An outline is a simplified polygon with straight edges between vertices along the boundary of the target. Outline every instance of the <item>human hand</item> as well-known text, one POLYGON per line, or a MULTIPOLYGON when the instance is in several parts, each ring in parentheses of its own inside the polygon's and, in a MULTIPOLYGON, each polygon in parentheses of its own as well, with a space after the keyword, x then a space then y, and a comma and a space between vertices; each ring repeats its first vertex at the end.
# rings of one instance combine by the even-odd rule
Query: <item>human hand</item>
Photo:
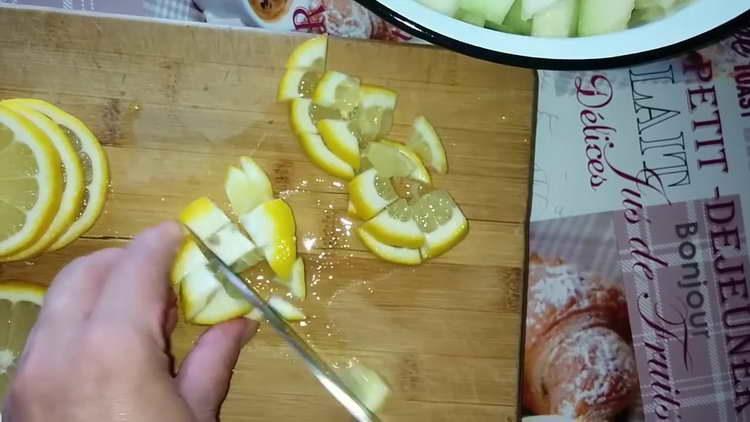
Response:
POLYGON ((144 231, 124 249, 106 249, 73 261, 58 274, 47 293, 39 318, 29 337, 6 402, 3 418, 7 421, 75 421, 79 422, 126 421, 148 422, 155 421, 215 421, 221 404, 226 394, 234 365, 241 349, 257 330, 257 323, 244 319, 231 321, 213 327, 203 334, 176 374, 172 373, 168 339, 177 321, 176 300, 167 280, 168 272, 182 238, 181 229, 177 223, 170 222, 144 231))

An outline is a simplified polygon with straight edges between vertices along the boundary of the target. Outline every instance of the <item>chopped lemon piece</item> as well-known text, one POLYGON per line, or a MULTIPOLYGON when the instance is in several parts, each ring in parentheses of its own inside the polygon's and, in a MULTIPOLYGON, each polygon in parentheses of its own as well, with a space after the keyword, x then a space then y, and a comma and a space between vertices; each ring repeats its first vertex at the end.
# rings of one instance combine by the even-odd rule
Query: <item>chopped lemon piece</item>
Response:
POLYGON ((398 197, 389 179, 380 177, 376 169, 369 169, 355 177, 349 184, 350 200, 353 207, 357 212, 355 216, 363 220, 368 220, 373 217, 399 198, 398 197))
POLYGON ((300 143, 303 148, 312 162, 322 169, 327 173, 345 180, 351 180, 354 176, 354 169, 345 161, 340 158, 329 149, 325 144, 322 138, 318 135, 307 133, 298 134, 300 143))
POLYGON ((1 258, 0 261, 16 261, 31 258, 43 252, 64 233, 76 218, 81 208, 85 183, 82 163, 70 140, 58 125, 41 113, 17 103, 7 103, 7 107, 27 118, 47 135, 60 157, 63 170, 63 190, 59 207, 49 226, 40 237, 29 246, 14 254, 1 258))
POLYGON ((234 224, 228 224, 204 239, 205 244, 225 263, 231 267, 236 272, 241 272, 253 266, 262 260, 262 252, 257 250, 253 242, 240 232, 239 228, 234 224))
POLYGON ((240 217, 242 225, 256 243, 262 249, 266 259, 276 275, 283 279, 290 279, 294 264, 297 257, 296 248, 295 220, 291 209, 287 203, 280 199, 276 199, 263 203, 250 213, 240 217))
POLYGON ((441 174, 447 173, 448 169, 447 156, 443 145, 437 133, 434 128, 424 116, 420 116, 414 121, 413 128, 413 132, 407 144, 422 160, 426 164, 441 174))
POLYGON ((288 60, 286 66, 287 69, 312 69, 322 73, 325 69, 327 50, 327 37, 321 35, 307 40, 301 44, 293 51, 288 60))
POLYGON ((355 395, 370 411, 375 412, 381 409, 387 398, 390 394, 390 389, 383 379, 373 370, 361 364, 356 364, 338 371, 342 380, 355 395))
POLYGON ((241 164, 241 170, 235 167, 230 167, 227 173, 225 184, 225 191, 232 207, 236 215, 241 215, 249 212, 262 203, 273 199, 273 193, 270 181, 268 177, 261 167, 250 158, 244 156, 240 158, 241 164))
POLYGON ((389 245, 410 248, 420 248, 425 242, 425 236, 422 232, 414 219, 413 212, 405 199, 399 199, 373 218, 365 223, 362 228, 371 234, 380 241, 389 245))
POLYGON ((360 88, 360 99, 359 104, 352 118, 352 121, 357 133, 364 142, 368 142, 384 138, 391 130, 393 123, 393 117, 396 106, 398 96, 395 92, 382 87, 362 85, 360 88))
POLYGON ((203 240, 217 232, 223 227, 231 223, 230 219, 226 215, 213 201, 206 197, 202 197, 195 200, 186 207, 180 215, 180 221, 187 226, 198 236, 203 240))
POLYGON ((280 83, 277 95, 277 101, 282 102, 289 101, 298 98, 311 98, 319 82, 321 74, 313 70, 303 69, 288 69, 285 73, 280 83))
POLYGON ((336 119, 341 117, 340 111, 334 109, 315 104, 310 99, 296 99, 291 102, 291 107, 290 118, 293 131, 297 134, 304 133, 318 134, 318 130, 316 126, 320 120, 329 118, 336 119))
POLYGON ((405 155, 401 153, 394 143, 374 142, 369 144, 365 152, 366 157, 381 177, 389 178, 394 177, 405 177, 413 173, 416 168, 416 164, 405 155))
POLYGON ((0 203, 0 256, 13 254, 31 245, 40 238, 54 218, 59 205, 63 189, 63 179, 60 156, 47 135, 26 118, 4 106, 0 106, 0 164, 0 203))
POLYGON ((418 265, 422 261, 419 249, 407 248, 392 246, 379 241, 367 231, 361 227, 356 230, 358 235, 366 247, 377 256, 389 262, 405 265, 418 265))
POLYGON ((85 182, 81 210, 76 219, 67 229, 49 248, 49 250, 57 250, 69 244, 92 227, 101 213, 105 204, 110 181, 109 168, 106 154, 98 140, 88 127, 78 119, 55 106, 42 100, 32 99, 14 99, 4 101, 3 104, 18 105, 33 109, 45 115, 58 124, 71 142, 78 154, 83 167, 85 182))
POLYGON ((302 300, 304 300, 306 296, 307 287, 305 273, 305 265, 302 257, 298 257, 293 266, 290 279, 286 280, 277 277, 276 281, 281 284, 287 287, 295 298, 302 300))
POLYGON ((312 99, 317 104, 339 110, 347 117, 359 105, 360 87, 360 81, 356 78, 340 72, 332 71, 327 71, 320 80, 315 89, 312 99))
POLYGON ((398 142, 384 140, 379 143, 396 148, 399 152, 409 160, 413 167, 412 172, 408 174, 408 177, 419 181, 426 184, 431 184, 432 182, 431 175, 418 155, 408 147, 398 142))
POLYGON ((191 321, 204 309, 213 298, 223 287, 217 277, 210 265, 204 265, 192 271, 185 276, 180 283, 180 304, 186 321, 191 321))
POLYGON ((359 141, 349 128, 349 124, 346 120, 324 119, 318 122, 317 127, 323 140, 328 148, 337 156, 347 163, 355 170, 360 169, 360 154, 359 141))
POLYGON ((208 261, 192 238, 186 238, 177 253, 170 272, 170 280, 173 286, 179 284, 186 275, 195 270, 208 264, 208 261))
MULTIPOLYGON (((215 325, 232 319, 241 317, 249 313, 253 308, 246 300, 239 296, 235 297, 231 296, 222 285, 206 304, 190 321, 192 324, 207 325, 215 325)), ((217 282, 221 283, 220 279, 221 275, 215 275, 217 282)))
POLYGON ((305 320, 306 316, 303 312, 293 305, 285 300, 277 296, 273 296, 268 299, 268 304, 284 319, 292 322, 305 320))
POLYGON ((414 215, 421 231, 425 233, 425 243, 421 250, 424 259, 434 258, 443 254, 459 243, 468 234, 469 224, 465 217, 450 195, 444 191, 433 191, 423 196, 413 204, 414 215))

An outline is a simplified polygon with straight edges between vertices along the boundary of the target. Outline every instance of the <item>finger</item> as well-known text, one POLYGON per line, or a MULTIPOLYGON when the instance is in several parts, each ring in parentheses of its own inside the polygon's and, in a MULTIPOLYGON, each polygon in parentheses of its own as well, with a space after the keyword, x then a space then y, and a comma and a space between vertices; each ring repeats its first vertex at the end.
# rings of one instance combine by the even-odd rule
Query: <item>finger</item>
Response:
POLYGON ((110 248, 76 259, 66 266, 55 278, 45 296, 44 303, 38 319, 39 324, 51 323, 64 325, 69 327, 89 317, 99 297, 106 280, 113 267, 119 262, 126 253, 123 249, 110 248))
POLYGON ((202 335, 183 363, 178 374, 178 387, 181 395, 193 412, 196 421, 201 422, 215 421, 222 402, 226 395, 233 370, 242 347, 250 340, 257 330, 257 322, 244 319, 237 319, 212 327, 202 335))
POLYGON ((163 342, 165 311, 169 301, 169 292, 168 273, 177 250, 182 240, 181 226, 174 222, 168 222, 146 230, 137 236, 127 247, 125 257, 113 268, 94 311, 93 318, 106 321, 113 321, 120 324, 136 325, 138 329, 144 328, 158 340, 163 342))

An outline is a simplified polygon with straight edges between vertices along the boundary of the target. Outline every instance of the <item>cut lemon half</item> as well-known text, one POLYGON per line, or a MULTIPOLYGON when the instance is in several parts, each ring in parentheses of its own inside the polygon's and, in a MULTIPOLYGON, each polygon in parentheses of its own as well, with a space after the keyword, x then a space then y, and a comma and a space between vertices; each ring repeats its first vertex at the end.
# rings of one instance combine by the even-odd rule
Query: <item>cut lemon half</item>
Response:
POLYGON ((289 101, 298 98, 311 98, 315 90, 318 85, 321 74, 316 71, 307 69, 288 69, 283 76, 280 83, 277 95, 277 101, 282 102, 289 101))
POLYGON ((6 101, 9 105, 16 104, 33 109, 45 115, 58 124, 71 142, 78 155, 83 167, 85 182, 81 210, 75 221, 68 228, 50 247, 52 251, 62 248, 75 240, 92 227, 101 213, 105 204, 110 181, 109 167, 106 154, 98 140, 88 127, 78 119, 55 106, 42 100, 32 99, 14 99, 6 101))
POLYGON ((326 146, 337 156, 347 163, 355 170, 359 170, 360 166, 360 152, 359 141, 349 128, 349 122, 344 120, 332 119, 322 119, 317 124, 317 128, 326 146))
POLYGON ((385 244, 377 239, 367 231, 361 227, 357 229, 357 233, 365 246, 375 255, 389 262, 404 265, 419 265, 422 261, 419 249, 399 247, 385 244))
POLYGON ((431 175, 418 155, 408 147, 400 143, 388 140, 384 140, 379 143, 390 146, 398 150, 412 165, 413 169, 407 176, 423 183, 430 184, 432 183, 431 175))
POLYGON ((248 157, 244 156, 240 158, 241 165, 241 169, 234 167, 230 167, 227 173, 225 184, 225 191, 232 207, 236 215, 241 215, 251 211, 264 202, 269 201, 273 198, 273 192, 269 178, 262 168, 253 160, 248 157))
POLYGON ((425 163, 439 173, 444 175, 448 170, 448 166, 446 153, 440 138, 432 125, 423 115, 416 118, 413 124, 413 132, 407 144, 422 160, 425 163))
POLYGON ((24 349, 29 334, 36 321, 46 293, 46 287, 37 284, 18 281, 5 281, 0 283, 0 319, 3 323, 0 332, 0 399, 4 400, 11 380, 15 372, 15 365, 18 357, 24 349))
POLYGON ((304 261, 302 257, 298 257, 293 266, 290 279, 282 279, 277 277, 275 281, 287 287, 295 298, 302 300, 306 299, 307 283, 306 285, 305 266, 304 261))
POLYGON ((373 168, 365 171, 353 179, 349 184, 350 201, 356 213, 355 217, 365 220, 369 220, 398 199, 398 197, 389 179, 379 176, 377 170, 373 168))
POLYGON ((276 296, 273 296, 268 299, 268 304, 284 319, 292 322, 301 321, 306 319, 306 315, 302 311, 292 304, 280 297, 276 296))
POLYGON ((362 228, 372 235, 378 240, 388 245, 419 249, 425 242, 425 236, 422 232, 414 219, 413 212, 405 199, 399 199, 373 218, 365 223, 362 228))
POLYGON ((47 135, 28 119, 4 106, 0 106, 0 218, 0 255, 11 255, 31 245, 41 237, 55 216, 59 205, 63 189, 63 177, 60 156, 47 135))
POLYGON ((187 275, 195 270, 208 264, 208 260, 194 241, 190 238, 186 238, 177 253, 170 272, 170 280, 172 285, 175 286, 179 284, 187 275))
POLYGON ((268 263, 276 275, 283 279, 291 279, 292 270, 297 257, 296 247, 295 220, 291 209, 287 203, 281 199, 275 199, 264 203, 251 212, 240 217, 241 223, 256 244, 261 248, 268 263))
POLYGON ((305 133, 300 133, 298 137, 301 145, 312 162, 327 173, 334 176, 345 180, 349 180, 353 178, 355 173, 351 165, 335 154, 327 147, 320 135, 305 133))
POLYGON ((360 100, 357 108, 352 117, 352 124, 356 129, 355 131, 364 142, 368 142, 384 138, 391 130, 393 123, 393 117, 397 102, 397 93, 382 87, 362 85, 360 88, 360 100))
POLYGON ((290 119, 292 128, 295 134, 306 133, 318 134, 318 130, 316 126, 317 122, 323 119, 336 119, 341 117, 341 113, 337 109, 330 108, 315 104, 309 99, 300 98, 291 101, 290 119))
POLYGON ((286 69, 311 69, 322 73, 325 69, 326 64, 327 46, 327 36, 316 36, 300 44, 291 54, 286 64, 286 69))
POLYGON ((469 225, 464 215, 451 196, 446 191, 433 191, 423 196, 412 205, 416 221, 421 231, 425 233, 425 243, 421 250, 423 258, 428 259, 437 257, 451 249, 461 241, 468 234, 469 225))
POLYGON ((181 212, 179 220, 188 227, 205 242, 208 237, 216 233, 223 227, 232 223, 227 216, 215 203, 206 197, 201 197, 192 202, 181 212))
POLYGON ((313 101, 317 104, 339 110, 347 118, 357 107, 359 103, 360 93, 360 83, 359 79, 336 71, 327 71, 320 80, 316 87, 312 97, 313 101))
POLYGON ((71 142, 59 126, 44 115, 30 108, 18 104, 8 103, 7 107, 25 117, 47 135, 60 157, 63 171, 63 191, 58 209, 52 221, 41 236, 29 246, 14 254, 1 258, 0 261, 14 261, 26 259, 33 257, 45 251, 72 223, 79 213, 83 196, 85 180, 81 161, 71 142))

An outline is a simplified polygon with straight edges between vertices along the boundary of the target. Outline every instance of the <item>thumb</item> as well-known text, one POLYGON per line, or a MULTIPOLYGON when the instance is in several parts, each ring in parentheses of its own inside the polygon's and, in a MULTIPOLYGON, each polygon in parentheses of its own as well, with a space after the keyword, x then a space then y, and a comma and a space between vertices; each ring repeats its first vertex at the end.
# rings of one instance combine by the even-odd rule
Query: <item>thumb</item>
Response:
POLYGON ((179 392, 190 408, 198 422, 216 422, 219 409, 227 393, 234 366, 242 348, 256 332, 258 325, 255 321, 244 319, 237 319, 214 326, 207 330, 199 339, 193 349, 185 359, 179 371, 177 378, 179 392))

